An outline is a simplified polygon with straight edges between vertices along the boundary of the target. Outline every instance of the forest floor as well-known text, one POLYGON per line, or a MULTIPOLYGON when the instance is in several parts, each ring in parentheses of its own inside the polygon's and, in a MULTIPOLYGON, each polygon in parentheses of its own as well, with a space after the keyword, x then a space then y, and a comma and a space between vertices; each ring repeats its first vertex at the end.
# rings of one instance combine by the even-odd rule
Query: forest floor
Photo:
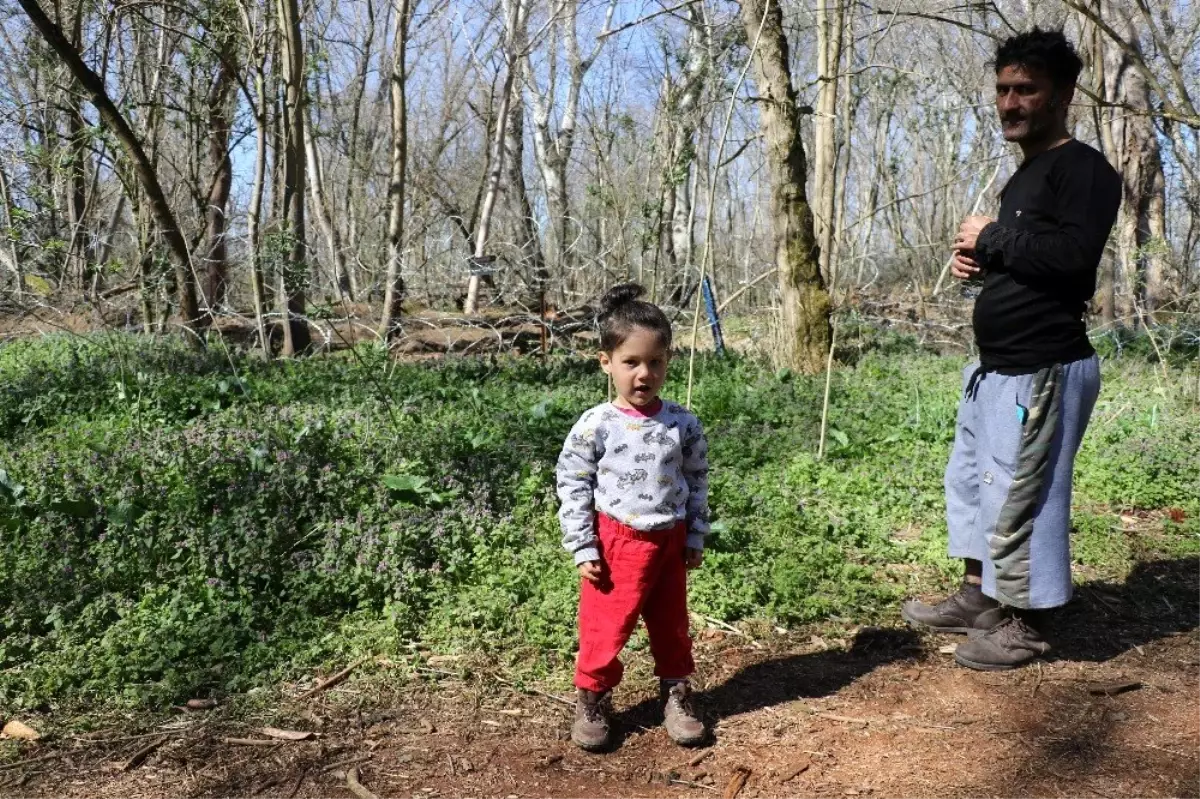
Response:
POLYGON ((920 636, 905 628, 852 628, 842 637, 789 634, 761 640, 713 628, 697 634, 697 689, 716 733, 709 747, 686 751, 673 746, 660 726, 646 654, 633 652, 626 682, 616 696, 623 739, 612 754, 585 754, 569 743, 570 694, 526 687, 467 668, 454 657, 426 656, 415 670, 422 678, 387 681, 387 665, 374 679, 351 679, 309 698, 268 702, 255 712, 190 712, 148 729, 128 719, 92 733, 31 743, 0 774, 0 796, 247 796, 284 797, 353 796, 347 772, 378 797, 689 796, 927 796, 1162 797, 1200 795, 1200 571, 1195 557, 1140 563, 1123 583, 1088 582, 1054 624, 1055 655, 1014 673, 978 673, 955 666, 951 652, 957 637, 920 636), (302 742, 270 739, 259 728, 279 722, 315 736, 302 742))

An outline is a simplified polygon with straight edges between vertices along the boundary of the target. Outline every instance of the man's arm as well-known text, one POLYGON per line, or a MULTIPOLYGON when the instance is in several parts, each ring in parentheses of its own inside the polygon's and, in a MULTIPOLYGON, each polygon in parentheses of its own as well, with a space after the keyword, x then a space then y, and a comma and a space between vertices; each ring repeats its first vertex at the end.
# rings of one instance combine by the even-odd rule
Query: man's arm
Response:
POLYGON ((1052 232, 1028 232, 990 222, 980 230, 974 243, 975 259, 984 267, 1026 277, 1042 279, 1080 274, 1096 268, 1119 209, 1121 185, 1098 161, 1087 164, 1072 164, 1051 174, 1060 229, 1052 232))

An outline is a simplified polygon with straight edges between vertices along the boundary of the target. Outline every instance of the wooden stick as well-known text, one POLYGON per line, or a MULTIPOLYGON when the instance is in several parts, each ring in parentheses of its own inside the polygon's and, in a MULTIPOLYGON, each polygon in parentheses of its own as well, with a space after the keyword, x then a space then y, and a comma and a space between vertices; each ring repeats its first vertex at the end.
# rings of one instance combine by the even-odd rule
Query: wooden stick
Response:
POLYGON ((282 742, 277 740, 265 739, 252 739, 232 737, 226 737, 221 739, 223 743, 230 745, 259 746, 281 746, 282 742))
POLYGON ((171 736, 164 735, 144 746, 135 753, 121 768, 122 771, 129 771, 137 767, 143 763, 147 757, 166 742, 171 736))
POLYGON ((530 687, 519 688, 509 681, 499 677, 495 677, 496 681, 508 686, 517 693, 538 695, 562 704, 571 708, 576 707, 574 702, 534 688, 530 687))
POLYGON ((659 16, 672 13, 693 4, 699 0, 686 0, 674 6, 660 9, 656 11, 649 13, 630 22, 625 23, 611 30, 604 30, 596 35, 596 40, 602 40, 628 29, 644 23, 659 16))
POLYGON ((380 799, 378 796, 362 785, 359 779, 359 772, 357 767, 353 767, 348 771, 346 776, 347 786, 359 799, 380 799))
POLYGON ((302 784, 307 773, 307 768, 302 768, 293 786, 288 794, 287 799, 291 799, 295 796, 302 784))
POLYGON ((836 714, 823 712, 812 714, 820 718, 850 724, 855 724, 867 726, 872 722, 868 719, 849 717, 836 714))
POLYGON ((759 275, 737 291, 724 300, 717 308, 718 315, 723 312, 726 308, 743 294, 765 279, 773 275, 777 272, 777 267, 774 267, 759 275))
POLYGON ((738 766, 726 787, 723 795, 724 799, 736 799, 748 781, 751 771, 747 766, 738 766))
POLYGON ((697 788, 715 792, 718 790, 714 787, 691 781, 675 778, 673 778, 669 781, 673 784, 681 785, 693 788, 697 788))
POLYGON ((370 658, 362 658, 352 663, 344 669, 298 697, 298 701, 303 701, 344 681, 352 672, 370 658))
POLYGON ((373 755, 369 754, 334 762, 322 768, 322 772, 329 772, 345 766, 355 765, 373 759, 373 755))
POLYGON ((789 782, 810 769, 812 764, 811 760, 806 760, 793 765, 780 779, 781 784, 789 782))
POLYGON ((829 402, 831 390, 832 367, 838 327, 836 314, 831 314, 831 338, 826 367, 826 377, 820 427, 819 443, 817 459, 822 460, 824 456, 828 416, 829 402))
POLYGON ((55 753, 25 760, 0 765, 0 771, 12 770, 36 763, 45 762, 63 757, 66 753, 55 753))

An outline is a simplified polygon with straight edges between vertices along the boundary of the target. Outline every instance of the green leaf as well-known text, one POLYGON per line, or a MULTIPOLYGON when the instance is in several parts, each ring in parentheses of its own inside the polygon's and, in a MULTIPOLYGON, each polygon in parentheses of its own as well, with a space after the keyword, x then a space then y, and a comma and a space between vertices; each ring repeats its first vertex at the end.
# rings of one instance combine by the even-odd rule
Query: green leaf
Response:
POLYGON ((400 492, 418 492, 426 489, 427 479, 422 476, 406 474, 390 474, 383 477, 383 483, 390 489, 400 492))
POLYGON ((107 517, 109 525, 116 527, 128 527, 134 523, 142 514, 142 510, 128 500, 124 500, 113 506, 110 506, 107 510, 107 517))

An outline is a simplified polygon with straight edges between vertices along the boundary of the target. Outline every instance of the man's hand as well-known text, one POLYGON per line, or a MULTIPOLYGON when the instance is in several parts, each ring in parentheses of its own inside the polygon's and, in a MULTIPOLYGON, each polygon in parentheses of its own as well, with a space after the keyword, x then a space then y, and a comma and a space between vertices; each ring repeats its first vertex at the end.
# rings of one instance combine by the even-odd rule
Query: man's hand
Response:
POLYGON ((955 251, 952 259, 950 271, 951 275, 956 278, 962 280, 968 280, 974 277, 980 272, 980 268, 973 258, 961 251, 955 251))
POLYGON ((582 578, 590 582, 595 583, 600 582, 602 569, 600 561, 589 561, 578 564, 577 567, 582 578))
POLYGON ((971 252, 975 250, 978 236, 982 229, 995 220, 988 217, 977 215, 967 216, 961 224, 959 231, 955 238, 953 248, 957 252, 971 252))
POLYGON ((702 549, 697 549, 688 547, 685 551, 684 561, 686 569, 694 569, 699 567, 702 563, 704 553, 702 549))

